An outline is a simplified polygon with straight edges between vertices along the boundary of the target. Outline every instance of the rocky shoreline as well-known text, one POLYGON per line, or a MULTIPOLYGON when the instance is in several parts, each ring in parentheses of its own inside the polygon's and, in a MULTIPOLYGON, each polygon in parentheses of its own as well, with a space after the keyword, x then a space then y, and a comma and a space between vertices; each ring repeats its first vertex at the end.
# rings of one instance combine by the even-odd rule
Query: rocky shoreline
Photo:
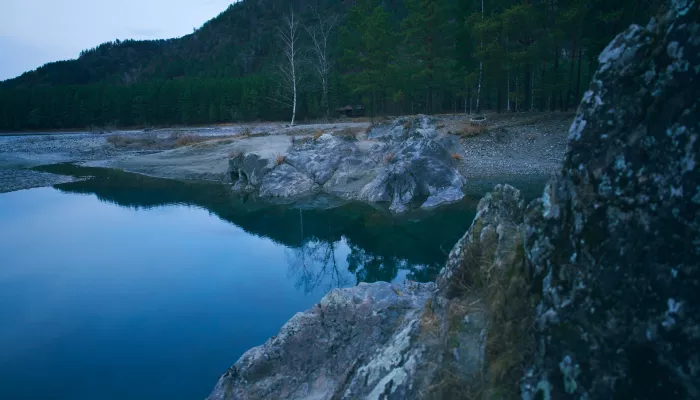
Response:
POLYGON ((480 202, 471 228, 453 249, 436 284, 363 284, 354 288, 334 290, 311 309, 292 318, 274 338, 247 352, 220 378, 208 400, 268 398, 295 399, 513 398, 534 399, 622 399, 699 398, 700 394, 700 176, 695 159, 700 150, 700 7, 695 0, 672 0, 668 10, 645 27, 633 26, 617 37, 599 57, 600 66, 569 130, 568 148, 559 173, 551 179, 542 196, 526 206, 518 189, 500 184, 480 202))
POLYGON ((293 200, 298 197, 324 192, 342 199, 384 203, 397 212, 422 207, 429 208, 461 198, 458 188, 463 184, 496 177, 535 177, 539 180, 555 171, 563 156, 567 123, 573 116, 563 114, 533 113, 507 116, 489 115, 491 126, 477 136, 463 135, 468 125, 468 116, 404 117, 373 125, 361 122, 301 125, 291 128, 276 124, 263 124, 139 132, 118 132, 108 135, 85 133, 1 137, 0 145, 0 192, 50 185, 65 181, 66 177, 38 173, 32 168, 58 163, 71 163, 92 167, 112 168, 157 177, 181 180, 202 180, 234 184, 237 190, 275 202, 293 200), (271 172, 262 191, 256 175, 271 172))

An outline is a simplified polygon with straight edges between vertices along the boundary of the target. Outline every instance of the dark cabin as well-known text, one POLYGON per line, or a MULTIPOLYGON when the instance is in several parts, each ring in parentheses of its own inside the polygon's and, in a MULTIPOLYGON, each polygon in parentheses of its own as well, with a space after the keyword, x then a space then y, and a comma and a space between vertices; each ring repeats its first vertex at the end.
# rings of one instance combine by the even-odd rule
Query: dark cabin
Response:
POLYGON ((360 117, 365 115, 365 107, 362 105, 346 105, 348 106, 337 108, 335 111, 336 115, 340 117, 340 116, 349 117, 349 118, 354 117, 360 117))

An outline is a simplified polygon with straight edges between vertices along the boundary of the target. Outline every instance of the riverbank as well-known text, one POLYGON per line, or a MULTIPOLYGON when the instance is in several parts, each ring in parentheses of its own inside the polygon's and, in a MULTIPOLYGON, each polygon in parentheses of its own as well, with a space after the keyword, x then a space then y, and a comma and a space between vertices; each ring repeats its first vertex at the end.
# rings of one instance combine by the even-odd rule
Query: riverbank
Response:
MULTIPOLYGON (((344 122, 340 123, 301 125, 293 127, 270 123, 233 125, 222 127, 163 129, 146 132, 126 131, 103 135, 90 133, 60 134, 40 134, 0 137, 0 192, 4 192, 65 182, 68 177, 33 171, 33 167, 61 163, 73 163, 90 166, 115 168, 156 177, 183 180, 205 180, 219 182, 230 182, 230 159, 239 154, 251 153, 262 154, 274 165, 281 159, 286 159, 295 144, 314 142, 323 135, 352 139, 354 145, 362 151, 386 143, 386 139, 372 133, 379 125, 372 126, 367 122, 344 122)), ((431 118, 431 125, 436 135, 449 144, 449 155, 466 183, 490 177, 516 176, 546 176, 556 171, 564 153, 567 127, 572 115, 556 113, 528 113, 504 115, 487 114, 488 126, 476 134, 471 131, 469 119, 465 116, 439 116, 431 118)), ((375 160, 375 167, 384 164, 388 156, 384 154, 381 160, 375 160)), ((361 160, 373 154, 369 151, 358 155, 361 160)))

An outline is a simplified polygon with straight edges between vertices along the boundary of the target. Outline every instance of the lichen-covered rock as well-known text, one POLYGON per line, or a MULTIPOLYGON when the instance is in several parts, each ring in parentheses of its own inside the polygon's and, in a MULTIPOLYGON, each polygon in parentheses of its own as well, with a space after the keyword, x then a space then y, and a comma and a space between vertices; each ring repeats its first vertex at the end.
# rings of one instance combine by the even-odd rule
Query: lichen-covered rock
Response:
POLYGON ((599 57, 600 65, 571 128, 569 146, 561 173, 549 183, 542 198, 528 207, 526 245, 534 282, 542 298, 536 314, 537 351, 534 362, 522 382, 523 398, 629 399, 700 398, 700 169, 696 166, 700 142, 700 7, 696 0, 673 0, 667 13, 645 27, 633 26, 618 36, 599 57))

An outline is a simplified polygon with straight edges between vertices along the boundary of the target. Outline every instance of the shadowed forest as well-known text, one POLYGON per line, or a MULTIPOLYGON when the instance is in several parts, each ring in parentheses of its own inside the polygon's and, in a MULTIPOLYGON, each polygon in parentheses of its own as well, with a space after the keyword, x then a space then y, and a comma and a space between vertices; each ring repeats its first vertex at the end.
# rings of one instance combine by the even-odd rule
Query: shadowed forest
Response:
POLYGON ((363 105, 367 116, 427 113, 476 113, 485 109, 501 112, 574 109, 597 65, 597 56, 616 34, 632 23, 646 23, 664 2, 657 0, 361 0, 318 0, 314 1, 246 0, 234 4, 191 34, 177 39, 150 41, 114 41, 82 52, 78 59, 51 63, 0 84, 0 130, 71 129, 97 127, 140 127, 206 124, 267 120, 286 120, 291 118, 294 98, 297 121, 332 117, 336 108, 348 105, 363 105), (290 82, 290 66, 295 73, 290 82))

